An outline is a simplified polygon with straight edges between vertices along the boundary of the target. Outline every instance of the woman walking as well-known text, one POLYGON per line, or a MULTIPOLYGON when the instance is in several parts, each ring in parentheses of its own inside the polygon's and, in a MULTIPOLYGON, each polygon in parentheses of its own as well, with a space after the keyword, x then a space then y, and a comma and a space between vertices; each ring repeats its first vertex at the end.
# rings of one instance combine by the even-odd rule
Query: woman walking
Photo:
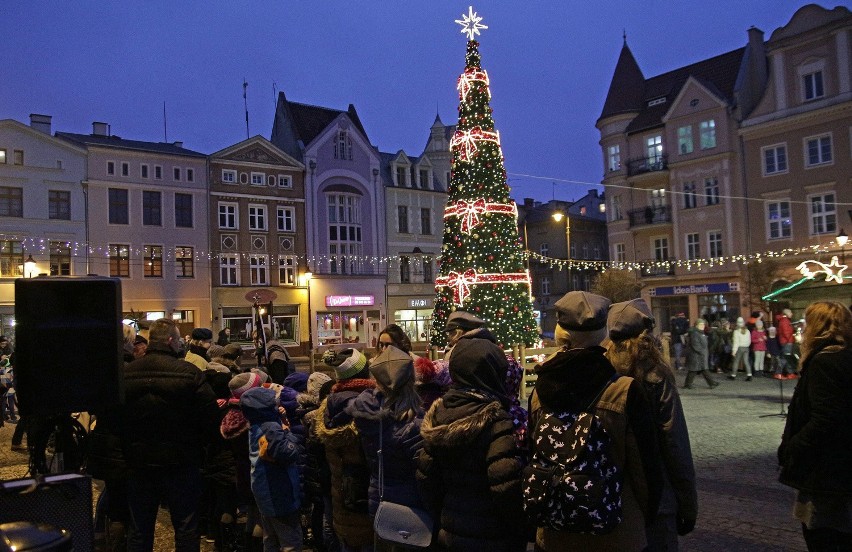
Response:
POLYGON ((706 324, 704 320, 699 318, 694 325, 689 331, 689 344, 687 358, 687 369, 688 371, 684 387, 686 389, 693 389, 693 382, 696 374, 701 374, 704 378, 711 389, 719 385, 709 374, 708 357, 708 341, 704 331, 706 324))
POLYGON ((816 302, 805 310, 805 328, 801 345, 801 378, 793 394, 778 455, 781 470, 779 481, 798 490, 793 514, 802 524, 803 535, 809 551, 852 551, 852 473, 849 468, 852 463, 852 314, 846 306, 836 302, 816 302))

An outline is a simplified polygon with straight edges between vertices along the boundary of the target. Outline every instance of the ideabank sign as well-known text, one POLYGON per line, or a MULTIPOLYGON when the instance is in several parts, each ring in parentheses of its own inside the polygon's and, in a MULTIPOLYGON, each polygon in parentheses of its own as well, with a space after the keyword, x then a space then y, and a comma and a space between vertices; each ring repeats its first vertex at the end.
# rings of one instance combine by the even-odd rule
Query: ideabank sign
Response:
POLYGON ((651 288, 650 292, 650 296, 654 297, 665 296, 673 296, 695 294, 709 294, 733 292, 739 292, 739 284, 735 282, 724 283, 706 284, 661 287, 651 288))

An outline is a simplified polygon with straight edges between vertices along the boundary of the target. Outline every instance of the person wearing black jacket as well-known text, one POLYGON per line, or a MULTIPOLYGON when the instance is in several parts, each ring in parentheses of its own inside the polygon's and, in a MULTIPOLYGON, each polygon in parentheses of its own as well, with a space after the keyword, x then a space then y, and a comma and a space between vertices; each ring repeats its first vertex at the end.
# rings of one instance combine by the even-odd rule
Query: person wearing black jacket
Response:
MULTIPOLYGON (((614 380, 606 389, 595 406, 595 415, 601 420, 611 439, 616 451, 615 461, 625 475, 622 496, 623 520, 610 534, 599 535, 559 531, 539 527, 536 536, 536 550, 552 552, 567 550, 618 550, 622 552, 639 552, 646 548, 646 528, 654 522, 663 489, 662 461, 657 444, 656 425, 651 406, 641 383, 629 377, 623 376, 614 380)), ((590 404, 607 382, 613 380, 616 371, 604 355, 605 351, 600 345, 607 336, 606 320, 610 301, 603 297, 582 291, 571 291, 555 303, 557 313, 556 340, 563 348, 535 368, 538 380, 530 401, 529 431, 534 432, 543 409, 552 412, 580 412, 590 404)), ((530 446, 534 453, 537 444, 533 441, 530 446)))
POLYGON ((160 502, 168 506, 173 526, 176 551, 197 551, 199 547, 198 522, 198 503, 201 491, 200 469, 205 446, 213 437, 218 428, 217 398, 201 370, 178 357, 181 348, 178 328, 172 320, 161 319, 151 323, 148 347, 145 356, 128 364, 124 374, 126 402, 123 411, 123 432, 124 453, 128 471, 128 504, 131 524, 128 529, 128 551, 152 551, 156 518, 160 502))
POLYGON ((801 345, 801 378, 793 394, 778 454, 781 469, 779 481, 798 490, 793 515, 802 523, 803 535, 809 551, 852 551, 852 470, 852 336, 852 314, 848 308, 838 302, 816 302, 805 310, 805 328, 801 345))

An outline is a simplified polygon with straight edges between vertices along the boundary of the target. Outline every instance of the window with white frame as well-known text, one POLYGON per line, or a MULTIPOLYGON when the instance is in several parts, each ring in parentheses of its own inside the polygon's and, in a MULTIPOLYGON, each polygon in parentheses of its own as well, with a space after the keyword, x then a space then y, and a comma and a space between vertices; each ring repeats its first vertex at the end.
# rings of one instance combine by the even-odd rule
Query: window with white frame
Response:
POLYGON ((614 221, 623 219, 622 202, 621 196, 613 196, 610 201, 610 220, 614 221))
POLYGON ((805 138, 805 148, 806 164, 808 167, 831 163, 833 159, 832 148, 832 138, 830 134, 825 135, 805 138))
POLYGON ((150 278, 154 277, 161 278, 163 275, 163 250, 162 246, 156 245, 144 245, 143 262, 143 274, 145 278, 150 278))
POLYGON ((697 204, 696 186, 694 182, 688 182, 683 184, 683 205, 684 209, 688 209, 695 208, 697 204))
POLYGON ((250 285, 268 285, 268 259, 267 255, 249 255, 250 285))
POLYGON ((782 173, 786 173, 788 169, 787 158, 786 144, 777 144, 762 148, 763 168, 764 175, 769 175, 782 173))
POLYGON ((400 205, 401 206, 397 206, 398 232, 401 233, 409 233, 408 214, 408 207, 400 205))
POLYGON ((289 175, 278 175, 278 184, 277 184, 279 188, 288 188, 286 189, 292 188, 293 184, 292 183, 292 177, 289 175))
POLYGON ((249 230, 256 231, 267 231, 267 207, 264 205, 248 205, 249 230))
POLYGON ((655 237, 652 242, 653 243, 654 257, 656 261, 665 261, 669 260, 669 256, 668 237, 655 237))
POLYGON ((662 137, 660 134, 646 139, 647 158, 650 165, 658 164, 662 162, 663 150, 662 137))
POLYGON ((224 286, 239 286, 239 270, 238 255, 234 254, 220 254, 219 258, 220 274, 220 284, 224 286))
POLYGON ((788 199, 766 201, 767 231, 767 239, 772 240, 790 238, 792 234, 792 224, 790 208, 790 202, 788 199))
POLYGON ((546 276, 542 276, 540 283, 540 291, 542 295, 549 295, 551 292, 551 282, 550 277, 546 276))
POLYGON ((693 152, 692 124, 678 128, 678 150, 681 155, 689 154, 693 152))
POLYGON ((626 249, 624 243, 615 243, 614 246, 614 257, 615 261, 621 263, 625 262, 626 258, 626 249))
POLYGON ((547 257, 549 254, 549 244, 548 242, 544 242, 540 244, 540 253, 543 257, 547 257))
POLYGON ((717 144, 716 141, 716 137, 715 120, 712 119, 707 121, 702 121, 699 125, 701 149, 706 149, 715 148, 717 144))
POLYGON ((352 148, 351 139, 347 131, 342 130, 337 133, 337 138, 334 145, 334 158, 344 160, 352 160, 352 148))
POLYGON ((142 215, 143 225, 148 226, 162 226, 162 200, 160 191, 153 191, 143 190, 142 195, 142 215))
POLYGON ((232 184, 236 184, 237 176, 237 170, 223 169, 221 179, 223 183, 232 184))
POLYGON ((400 283, 411 283, 411 264, 409 256, 401 256, 399 260, 400 278, 400 283))
POLYGON ((276 217, 277 221, 277 230, 280 232, 295 232, 295 210, 293 207, 279 206, 276 208, 277 213, 276 217))
POLYGON ((251 185, 257 186, 261 186, 265 185, 266 177, 265 173, 259 172, 251 172, 251 185))
POLYGON ((828 192, 822 194, 809 196, 810 207, 811 230, 811 234, 816 234, 835 233, 837 230, 837 224, 836 201, 834 192, 828 192))
POLYGON ((705 178, 704 186, 705 205, 717 205, 720 201, 720 196, 718 180, 715 176, 709 178, 705 178))
POLYGON ((807 101, 818 99, 824 96, 823 74, 822 70, 818 70, 802 75, 804 99, 807 101))
POLYGON ((620 170, 621 166, 620 151, 620 145, 616 144, 608 147, 607 153, 608 163, 608 168, 610 172, 620 170))
MULTIPOLYGON (((23 217, 23 187, 0 186, 0 217, 23 217)), ((110 213, 112 213, 113 203, 113 197, 110 193, 110 213)), ((110 222, 113 222, 111 218, 110 222)))
POLYGON ((408 172, 407 167, 399 165, 396 168, 396 183, 398 187, 407 187, 407 174, 408 172))
POLYGON ((130 277, 130 246, 125 244, 109 244, 109 251, 110 273, 110 277, 130 277))
POLYGON ((219 229, 237 229, 239 225, 238 214, 237 210, 238 206, 236 203, 219 202, 218 205, 219 229))
POLYGON ((297 265, 295 256, 285 255, 280 255, 278 264, 279 266, 279 285, 283 286, 287 285, 292 286, 296 284, 296 273, 297 265))
POLYGON ((700 238, 698 233, 687 233, 686 236, 686 242, 687 258, 690 260, 694 260, 700 258, 700 238))
POLYGON ((708 237, 708 250, 710 258, 718 258, 723 256, 722 236, 722 232, 714 230, 715 231, 709 231, 707 235, 708 237))
POLYGON ((328 231, 329 241, 329 268, 332 273, 348 274, 357 273, 360 269, 360 258, 362 247, 361 206, 361 197, 351 193, 334 193, 326 195, 329 225, 328 231))

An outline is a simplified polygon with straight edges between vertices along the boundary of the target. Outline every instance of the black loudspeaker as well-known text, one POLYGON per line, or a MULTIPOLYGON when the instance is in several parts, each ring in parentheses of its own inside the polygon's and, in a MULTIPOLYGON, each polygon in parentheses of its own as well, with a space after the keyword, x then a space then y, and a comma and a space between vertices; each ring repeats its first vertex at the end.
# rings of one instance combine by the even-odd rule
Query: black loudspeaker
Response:
POLYGON ((39 277, 30 279, 20 278, 15 281, 15 370, 17 398, 22 416, 47 416, 72 412, 95 411, 123 403, 123 342, 120 279, 98 277, 39 277))

